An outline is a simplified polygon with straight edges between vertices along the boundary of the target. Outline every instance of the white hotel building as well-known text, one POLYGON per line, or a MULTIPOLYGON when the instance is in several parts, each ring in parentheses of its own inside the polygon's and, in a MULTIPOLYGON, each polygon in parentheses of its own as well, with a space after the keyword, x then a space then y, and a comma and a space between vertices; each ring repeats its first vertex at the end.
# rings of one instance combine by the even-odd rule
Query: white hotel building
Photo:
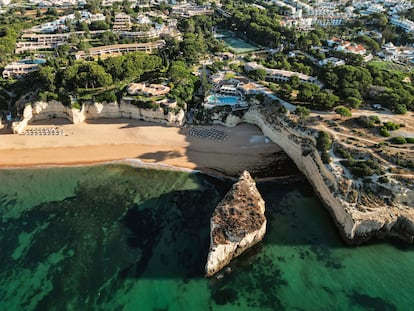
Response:
POLYGON ((266 77, 265 79, 270 81, 277 82, 288 82, 291 77, 297 76, 301 82, 313 83, 321 87, 324 85, 315 77, 303 74, 303 73, 284 70, 276 69, 270 69, 263 66, 254 62, 249 62, 244 65, 245 70, 248 72, 254 70, 262 69, 266 71, 266 77))

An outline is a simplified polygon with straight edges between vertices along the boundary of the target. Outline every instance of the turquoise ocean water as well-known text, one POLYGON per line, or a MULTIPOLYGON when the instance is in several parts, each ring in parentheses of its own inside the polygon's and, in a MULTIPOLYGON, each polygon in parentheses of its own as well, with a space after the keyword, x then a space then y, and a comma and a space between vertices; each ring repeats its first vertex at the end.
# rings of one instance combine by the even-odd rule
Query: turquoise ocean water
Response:
POLYGON ((230 182, 199 174, 143 169, 120 165, 106 165, 87 167, 7 170, 0 170, 0 310, 412 310, 414 303, 414 246, 380 242, 358 247, 348 247, 343 244, 329 216, 306 182, 284 184, 273 182, 260 183, 258 187, 266 202, 268 222, 267 235, 262 243, 231 264, 231 271, 224 272, 221 280, 203 278, 203 271, 209 245, 209 218, 215 206, 230 187, 230 182))

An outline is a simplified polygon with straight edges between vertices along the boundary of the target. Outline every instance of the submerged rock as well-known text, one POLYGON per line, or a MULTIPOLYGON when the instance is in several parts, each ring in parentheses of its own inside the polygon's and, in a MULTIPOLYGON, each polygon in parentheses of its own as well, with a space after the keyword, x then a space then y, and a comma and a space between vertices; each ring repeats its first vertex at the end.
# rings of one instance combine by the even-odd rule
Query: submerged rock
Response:
POLYGON ((232 188, 217 206, 211 219, 210 246, 206 267, 206 275, 211 276, 218 272, 232 260, 257 243, 262 240, 266 230, 265 203, 256 187, 255 182, 248 172, 244 171, 240 177, 238 182, 234 184, 232 188))

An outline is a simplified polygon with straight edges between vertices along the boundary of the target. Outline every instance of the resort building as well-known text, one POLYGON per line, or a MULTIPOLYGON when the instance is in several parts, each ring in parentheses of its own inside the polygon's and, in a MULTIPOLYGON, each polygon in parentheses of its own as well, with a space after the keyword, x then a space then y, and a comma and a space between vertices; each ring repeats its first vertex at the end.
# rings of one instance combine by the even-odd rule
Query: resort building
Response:
MULTIPOLYGON (((42 0, 29 0, 28 2, 32 5, 37 5, 40 7, 81 7, 85 6, 86 2, 85 0, 48 0, 50 1, 42 0)), ((5 0, 9 2, 11 1, 7 0, 5 0)))
POLYGON ((356 44, 346 41, 344 41, 338 46, 336 48, 337 51, 342 51, 347 53, 351 53, 355 54, 362 55, 366 54, 367 51, 366 51, 365 47, 360 44, 356 44))
POLYGON ((336 37, 332 37, 328 39, 327 38, 327 43, 329 47, 331 47, 341 44, 342 40, 336 37))
POLYGON ((146 24, 150 24, 152 23, 151 19, 147 16, 143 15, 139 15, 136 20, 138 24, 144 25, 146 24))
POLYGON ((124 53, 142 51, 140 52, 152 53, 153 51, 162 47, 165 45, 165 41, 159 40, 160 41, 146 43, 126 44, 120 44, 104 46, 97 47, 91 48, 87 51, 80 51, 75 54, 75 60, 90 58, 105 58, 118 56, 124 53))
POLYGON ((136 95, 141 94, 149 96, 159 96, 168 94, 170 91, 170 87, 159 84, 151 84, 147 86, 145 83, 130 83, 127 88, 127 91, 129 95, 136 95))
POLYGON ((235 83, 231 83, 231 81, 227 82, 229 83, 224 82, 221 84, 220 84, 214 89, 216 93, 218 93, 224 95, 229 95, 240 96, 241 94, 239 90, 238 91, 237 86, 235 83))
POLYGON ((171 14, 174 15, 185 18, 187 18, 198 15, 202 15, 213 14, 214 12, 215 11, 208 6, 203 6, 190 3, 183 3, 185 4, 181 4, 173 5, 172 8, 171 14))
MULTIPOLYGON (((84 37, 85 33, 84 31, 76 31, 78 32, 68 33, 45 34, 33 33, 24 33, 21 38, 19 42, 16 43, 16 48, 15 53, 19 54, 23 53, 27 51, 30 52, 34 51, 55 49, 57 47, 69 41, 70 36, 84 37)), ((100 30, 98 31, 90 31, 89 36, 93 38, 99 36, 105 31, 100 30)))
POLYGON ((248 72, 254 70, 262 69, 266 71, 266 80, 276 82, 288 82, 291 77, 297 76, 301 82, 313 83, 321 87, 324 85, 315 77, 303 74, 303 73, 296 72, 277 69, 270 69, 263 66, 254 62, 249 62, 244 65, 245 70, 248 72))
POLYGON ((3 7, 9 5, 11 2, 11 0, 0 0, 0 6, 3 7))
POLYGON ((113 26, 113 30, 116 31, 126 31, 130 30, 132 25, 131 21, 131 17, 129 15, 122 13, 115 15, 115 18, 113 26))
POLYGON ((344 60, 333 57, 330 57, 319 61, 318 64, 321 66, 325 66, 329 64, 330 64, 335 67, 343 65, 345 65, 345 61, 344 60))
POLYGON ((334 47, 335 50, 340 51, 347 53, 351 53, 360 55, 364 55, 368 52, 364 46, 360 44, 356 44, 348 41, 344 41, 338 38, 334 37, 333 37, 329 39, 328 38, 327 43, 329 47, 334 47))
POLYGON ((341 16, 333 15, 329 15, 327 16, 320 16, 316 18, 316 16, 312 21, 314 22, 311 24, 316 25, 318 25, 322 27, 337 26, 339 26, 343 24, 344 22, 348 20, 341 16))
POLYGON ((144 39, 151 39, 162 38, 166 37, 177 38, 179 41, 182 38, 181 33, 176 27, 170 26, 161 25, 161 27, 154 29, 154 28, 147 31, 122 31, 118 32, 120 37, 122 38, 126 38, 135 40, 144 39))
POLYGON ((107 18, 101 13, 95 14, 85 11, 79 11, 80 19, 76 20, 75 14, 72 14, 60 17, 59 19, 43 24, 32 27, 28 31, 36 33, 51 33, 67 31, 69 29, 66 25, 67 22, 71 22, 73 24, 79 22, 85 22, 89 24, 94 21, 102 21, 107 18))
POLYGON ((167 86, 159 84, 151 84, 147 85, 146 83, 130 83, 126 89, 129 96, 124 96, 122 99, 123 102, 131 104, 138 102, 154 103, 166 109, 171 109, 177 107, 177 101, 167 98, 166 95, 170 92, 170 88, 167 86), (136 96, 140 94, 142 96, 136 96))
POLYGON ((233 78, 226 80, 221 80, 225 77, 223 73, 219 73, 211 77, 214 84, 214 86, 210 93, 205 99, 203 106, 208 109, 219 106, 230 106, 232 110, 239 110, 248 108, 248 104, 245 100, 244 94, 248 94, 244 90, 243 86, 249 83, 249 80, 244 77, 233 78))
POLYGON ((403 29, 406 33, 413 32, 414 32, 414 22, 410 20, 406 19, 402 19, 398 16, 393 16, 392 18, 391 16, 390 23, 392 24, 399 28, 403 29))
POLYGON ((43 63, 46 61, 42 59, 37 59, 35 60, 24 60, 17 62, 13 62, 7 65, 4 69, 2 74, 3 78, 7 79, 12 78, 19 78, 23 76, 36 71, 39 70, 39 64, 43 63))

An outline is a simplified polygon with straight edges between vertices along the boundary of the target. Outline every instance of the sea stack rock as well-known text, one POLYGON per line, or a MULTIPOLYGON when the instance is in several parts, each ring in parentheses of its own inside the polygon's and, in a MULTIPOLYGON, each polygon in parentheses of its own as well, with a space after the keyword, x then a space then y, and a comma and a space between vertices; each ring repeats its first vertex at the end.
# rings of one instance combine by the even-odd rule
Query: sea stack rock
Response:
POLYGON ((265 203, 256 187, 256 183, 247 171, 244 171, 237 182, 218 205, 215 210, 211 218, 210 243, 210 248, 207 260, 206 269, 206 276, 212 276, 223 268, 234 258, 238 256, 257 243, 262 240, 266 230, 265 203))

